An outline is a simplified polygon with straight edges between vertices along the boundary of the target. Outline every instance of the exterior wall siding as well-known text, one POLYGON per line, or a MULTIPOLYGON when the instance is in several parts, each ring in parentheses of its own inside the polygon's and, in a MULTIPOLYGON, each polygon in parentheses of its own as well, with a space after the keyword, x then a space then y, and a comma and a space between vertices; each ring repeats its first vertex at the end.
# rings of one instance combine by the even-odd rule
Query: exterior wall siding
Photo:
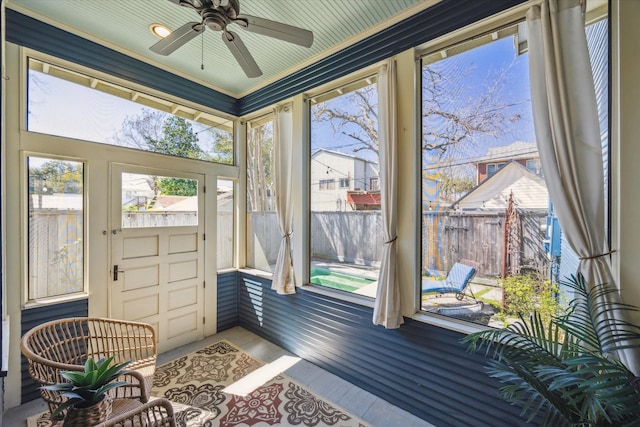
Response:
POLYGON ((498 394, 498 383, 485 374, 486 358, 480 354, 470 354, 460 342, 461 334, 409 319, 397 330, 388 330, 372 324, 372 309, 300 289, 294 295, 280 296, 270 289, 270 281, 239 272, 239 325, 265 338, 401 408, 437 426, 478 426, 482 425, 503 426, 526 425, 526 420, 518 416, 520 410, 504 402, 498 394))
MULTIPOLYGON (((42 323, 63 318, 74 317, 84 317, 88 316, 88 300, 83 299, 64 303, 23 310, 21 318, 21 336, 34 327, 42 323)), ((27 360, 21 355, 21 375, 22 381, 21 402, 25 403, 40 397, 36 384, 29 375, 27 369, 27 360)))

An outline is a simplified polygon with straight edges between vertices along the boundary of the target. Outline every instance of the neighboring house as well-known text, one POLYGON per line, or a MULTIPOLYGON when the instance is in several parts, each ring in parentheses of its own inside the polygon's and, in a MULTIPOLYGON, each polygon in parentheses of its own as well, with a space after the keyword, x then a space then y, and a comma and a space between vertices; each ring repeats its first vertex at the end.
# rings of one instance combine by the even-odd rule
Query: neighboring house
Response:
POLYGON ((372 191, 379 193, 379 168, 378 163, 360 157, 322 148, 314 152, 311 156, 311 211, 343 211, 358 210, 353 198, 349 201, 348 192, 355 192, 357 200, 372 191))
POLYGON ((513 160, 508 162, 494 174, 484 180, 477 186, 452 205, 456 210, 468 211, 477 210, 499 210, 503 211, 507 208, 510 195, 513 194, 515 206, 520 210, 546 212, 549 204, 549 197, 545 181, 538 175, 527 168, 520 162, 513 160))
POLYGON ((494 174, 511 161, 515 161, 536 174, 541 174, 539 155, 537 149, 537 144, 534 142, 527 142, 517 141, 509 145, 488 148, 485 156, 479 161, 475 163, 477 172, 476 183, 479 184, 494 174))

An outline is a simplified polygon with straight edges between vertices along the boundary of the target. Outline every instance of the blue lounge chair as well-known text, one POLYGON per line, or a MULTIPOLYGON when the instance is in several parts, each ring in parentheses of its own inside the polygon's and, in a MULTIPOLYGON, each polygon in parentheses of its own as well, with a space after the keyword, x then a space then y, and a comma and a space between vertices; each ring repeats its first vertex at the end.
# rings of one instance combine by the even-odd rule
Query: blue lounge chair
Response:
POLYGON ((428 278, 422 280, 422 296, 434 293, 439 294, 447 294, 454 293, 457 299, 461 301, 465 296, 467 291, 476 303, 481 303, 476 298, 470 286, 469 286, 471 279, 475 276, 476 272, 475 268, 459 262, 456 262, 451 269, 444 280, 433 280, 428 278))

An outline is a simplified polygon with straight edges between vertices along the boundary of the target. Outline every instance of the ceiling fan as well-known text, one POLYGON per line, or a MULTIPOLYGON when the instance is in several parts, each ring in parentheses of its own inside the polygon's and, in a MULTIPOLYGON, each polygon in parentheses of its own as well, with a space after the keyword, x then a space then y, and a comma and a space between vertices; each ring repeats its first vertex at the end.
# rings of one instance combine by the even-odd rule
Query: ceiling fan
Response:
POLYGON ((221 31, 223 40, 247 76, 251 78, 262 76, 262 72, 252 56, 238 35, 227 29, 228 24, 234 23, 253 33, 260 34, 306 47, 310 47, 313 42, 313 33, 308 30, 254 16, 239 14, 239 0, 168 0, 173 3, 195 10, 202 18, 201 22, 189 22, 180 27, 167 36, 150 47, 151 51, 165 56, 170 54, 204 31, 207 27, 215 31, 221 31))

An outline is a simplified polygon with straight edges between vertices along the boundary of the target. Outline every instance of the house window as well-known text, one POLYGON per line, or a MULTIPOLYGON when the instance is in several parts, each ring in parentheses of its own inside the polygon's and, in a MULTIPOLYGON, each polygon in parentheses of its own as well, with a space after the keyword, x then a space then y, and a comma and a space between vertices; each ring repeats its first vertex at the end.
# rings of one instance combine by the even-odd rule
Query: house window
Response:
POLYGON ((29 156, 27 160, 28 182, 28 300, 33 301, 53 297, 79 293, 84 291, 85 275, 84 263, 85 255, 85 217, 84 166, 82 162, 41 157, 29 156))
MULTIPOLYGON (((424 54, 422 62, 421 218, 421 253, 420 308, 423 312, 436 313, 486 325, 501 327, 536 308, 548 318, 563 304, 559 273, 578 260, 566 252, 550 251, 545 226, 552 215, 546 183, 538 173, 541 167, 537 151, 530 97, 527 49, 515 50, 518 35, 526 32, 526 23, 522 22, 480 35, 469 35, 468 42, 424 54)), ((586 31, 593 64, 606 64, 606 21, 603 30, 595 37, 596 31, 586 31)), ((601 72, 595 87, 606 95, 607 72, 601 72)), ((601 112, 606 111, 606 102, 599 106, 601 112)))
POLYGON ((502 162, 503 163, 495 163, 487 164, 487 177, 491 177, 493 175, 503 167, 504 167, 506 163, 502 162))
POLYGON ((27 125, 28 131, 60 136, 181 157, 230 164, 234 163, 233 142, 233 121, 196 108, 164 99, 105 80, 90 76, 29 57, 27 125))
POLYGON ((273 179, 273 115, 250 121, 247 125, 247 230, 246 259, 247 266, 265 271, 272 272, 275 265, 280 244, 282 238, 275 210, 275 191, 273 179))
POLYGON ((348 83, 327 92, 311 96, 310 216, 310 283, 348 292, 352 292, 375 297, 375 281, 378 275, 382 246, 381 217, 378 197, 370 195, 371 177, 378 177, 377 96, 375 77, 371 77, 348 83), (354 191, 344 191, 353 185, 354 191))
POLYGON ((526 168, 532 172, 540 174, 540 164, 539 160, 527 160, 526 163, 526 168))
POLYGON ((331 179, 324 179, 319 181, 319 189, 322 190, 331 190, 335 189, 335 180, 331 179))
POLYGON ((369 183, 370 190, 374 191, 379 190, 379 181, 377 177, 373 177, 375 178, 370 178, 370 185, 369 183))

